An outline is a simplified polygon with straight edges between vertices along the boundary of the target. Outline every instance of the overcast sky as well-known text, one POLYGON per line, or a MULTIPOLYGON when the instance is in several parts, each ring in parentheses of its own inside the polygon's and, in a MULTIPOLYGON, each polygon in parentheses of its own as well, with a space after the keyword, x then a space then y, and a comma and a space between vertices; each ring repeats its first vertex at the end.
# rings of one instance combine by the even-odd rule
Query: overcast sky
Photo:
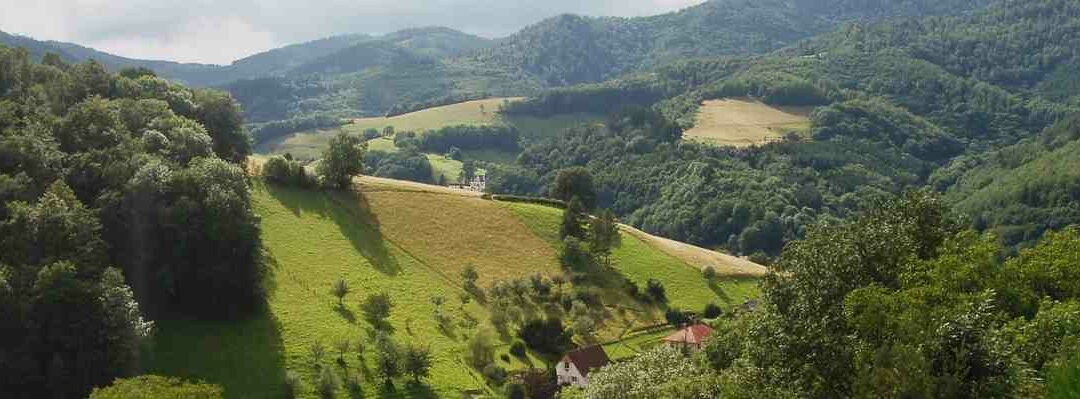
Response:
POLYGON ((40 39, 72 42, 127 57, 225 64, 248 55, 284 45, 345 33, 387 33, 403 28, 427 26, 446 26, 486 37, 504 36, 544 18, 563 13, 616 16, 650 15, 681 9, 704 0, 181 0, 0 0, 0 30, 40 39))

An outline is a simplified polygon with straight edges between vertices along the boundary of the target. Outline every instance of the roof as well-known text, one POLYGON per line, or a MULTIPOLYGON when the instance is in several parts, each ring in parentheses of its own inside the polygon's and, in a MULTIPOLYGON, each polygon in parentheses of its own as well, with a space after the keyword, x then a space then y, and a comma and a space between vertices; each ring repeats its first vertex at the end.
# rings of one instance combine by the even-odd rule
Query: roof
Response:
POLYGON ((566 361, 574 364, 576 368, 580 371, 583 377, 587 376, 590 370, 599 368, 607 365, 610 361, 604 349, 600 346, 591 346, 593 347, 583 348, 570 352, 563 357, 562 361, 566 361))
POLYGON ((696 324, 680 330, 675 333, 663 338, 663 341, 677 343, 683 343, 696 345, 700 345, 713 331, 712 327, 702 324, 696 324))

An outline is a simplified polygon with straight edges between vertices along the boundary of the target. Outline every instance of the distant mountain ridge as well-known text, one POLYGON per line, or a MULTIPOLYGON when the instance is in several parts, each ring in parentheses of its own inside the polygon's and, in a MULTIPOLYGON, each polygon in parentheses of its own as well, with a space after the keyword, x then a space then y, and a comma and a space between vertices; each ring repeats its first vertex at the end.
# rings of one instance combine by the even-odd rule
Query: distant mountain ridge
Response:
POLYGON ((0 33, 0 43, 29 48, 36 57, 50 50, 73 62, 96 59, 110 69, 137 65, 155 70, 161 76, 195 86, 227 87, 242 103, 250 119, 261 121, 290 118, 310 113, 329 113, 345 117, 379 115, 402 103, 421 103, 442 97, 475 97, 487 95, 529 95, 545 88, 604 81, 631 72, 646 70, 684 58, 764 54, 829 30, 842 23, 896 17, 961 14, 984 6, 992 0, 712 0, 677 12, 636 18, 588 17, 567 14, 547 19, 504 38, 491 40, 442 27, 408 29, 380 36, 342 35, 283 47, 241 59, 225 66, 138 60, 120 57, 72 44, 40 41, 0 33))

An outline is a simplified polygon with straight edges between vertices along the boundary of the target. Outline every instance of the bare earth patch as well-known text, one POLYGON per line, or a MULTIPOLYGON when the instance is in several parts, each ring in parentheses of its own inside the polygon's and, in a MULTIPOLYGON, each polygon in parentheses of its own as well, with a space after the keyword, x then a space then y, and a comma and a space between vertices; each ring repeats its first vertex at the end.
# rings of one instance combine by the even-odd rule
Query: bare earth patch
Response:
POLYGON ((805 131, 809 126, 808 116, 814 107, 781 107, 768 105, 758 101, 745 98, 712 100, 703 103, 696 118, 695 126, 683 134, 686 139, 723 146, 743 147, 764 143, 781 138, 786 133, 792 131, 805 131))

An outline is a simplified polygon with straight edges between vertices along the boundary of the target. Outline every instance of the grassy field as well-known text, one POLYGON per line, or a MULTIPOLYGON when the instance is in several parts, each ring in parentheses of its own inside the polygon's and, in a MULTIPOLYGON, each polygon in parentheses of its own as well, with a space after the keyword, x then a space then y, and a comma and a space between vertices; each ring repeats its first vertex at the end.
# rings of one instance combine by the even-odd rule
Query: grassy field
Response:
MULTIPOLYGON (((316 159, 331 137, 338 132, 360 135, 366 129, 373 128, 381 131, 385 126, 393 126, 396 131, 413 131, 420 133, 426 130, 455 125, 481 125, 504 124, 517 127, 525 138, 534 138, 557 133, 565 129, 582 124, 602 121, 601 117, 589 114, 558 115, 548 118, 526 117, 503 117, 497 112, 503 101, 515 101, 519 98, 494 98, 482 100, 472 101, 432 108, 389 118, 366 118, 356 119, 340 128, 317 130, 298 133, 256 146, 256 152, 267 154, 283 154, 287 152, 298 158, 307 159, 316 159)), ((497 162, 512 162, 516 154, 492 151, 466 151, 466 158, 497 162)), ((379 139, 368 144, 370 149, 390 150, 394 147, 390 139, 379 139)))
POLYGON ((781 137, 788 132, 794 131, 804 133, 809 127, 808 116, 813 107, 774 107, 751 99, 725 99, 707 101, 702 105, 696 117, 695 126, 683 133, 685 139, 724 146, 734 146, 741 147, 764 143, 781 137))
MULTIPOLYGON (((268 308, 246 320, 227 322, 184 320, 158 320, 155 346, 146 360, 146 371, 222 384, 229 398, 281 398, 286 370, 300 377, 303 398, 315 398, 316 363, 309 349, 317 341, 328 347, 320 367, 332 367, 341 379, 351 378, 362 382, 359 391, 339 390, 337 397, 460 397, 465 390, 485 390, 493 394, 477 371, 463 363, 464 341, 476 328, 459 322, 470 319, 487 326, 489 311, 474 301, 462 307, 456 298, 462 293, 460 273, 469 264, 478 270, 483 288, 495 280, 517 278, 538 272, 551 275, 561 273, 556 251, 559 210, 539 206, 488 201, 473 193, 420 184, 366 177, 357 180, 362 194, 314 192, 256 183, 252 201, 262 221, 262 237, 270 264, 268 308), (377 375, 372 340, 375 331, 360 309, 359 302, 371 293, 388 293, 395 305, 389 322, 397 343, 427 346, 434 355, 434 366, 425 384, 415 385, 399 379, 393 391, 385 391, 377 375), (433 318, 432 296, 446 297, 443 307, 458 323, 450 332, 441 330, 433 318), (340 366, 332 343, 344 338, 367 345, 363 358, 350 352, 340 366), (352 290, 340 307, 329 289, 338 278, 345 278, 352 290)), ((665 284, 673 305, 698 310, 707 302, 729 303, 755 290, 750 281, 726 281, 712 288, 694 267, 626 233, 614 255, 620 271, 636 282, 655 277, 665 284)), ((627 329, 656 324, 663 317, 656 312, 633 311, 604 327, 598 338, 607 342, 620 337, 627 329)), ((627 357, 650 340, 636 336, 619 348, 627 357)), ((495 361, 508 369, 528 367, 524 361, 495 361)), ((606 295, 605 302, 617 307, 625 304, 606 295)), ((508 342, 501 342, 497 353, 506 353, 508 342)), ((541 360, 531 357, 528 362, 539 364, 541 360)), ((626 295, 612 289, 611 296, 626 295)))
MULTIPOLYGON (((748 298, 756 296, 758 279, 752 276, 726 277, 711 283, 704 279, 699 267, 691 265, 686 259, 677 257, 652 245, 641 237, 649 235, 639 232, 632 234, 623 229, 619 242, 612 254, 612 260, 614 267, 643 289, 650 278, 658 280, 665 286, 670 305, 678 308, 700 312, 706 304, 712 302, 728 309, 748 298)), ((559 245, 558 231, 561 220, 561 210, 533 204, 503 203, 510 209, 539 236, 553 246, 559 245)))

